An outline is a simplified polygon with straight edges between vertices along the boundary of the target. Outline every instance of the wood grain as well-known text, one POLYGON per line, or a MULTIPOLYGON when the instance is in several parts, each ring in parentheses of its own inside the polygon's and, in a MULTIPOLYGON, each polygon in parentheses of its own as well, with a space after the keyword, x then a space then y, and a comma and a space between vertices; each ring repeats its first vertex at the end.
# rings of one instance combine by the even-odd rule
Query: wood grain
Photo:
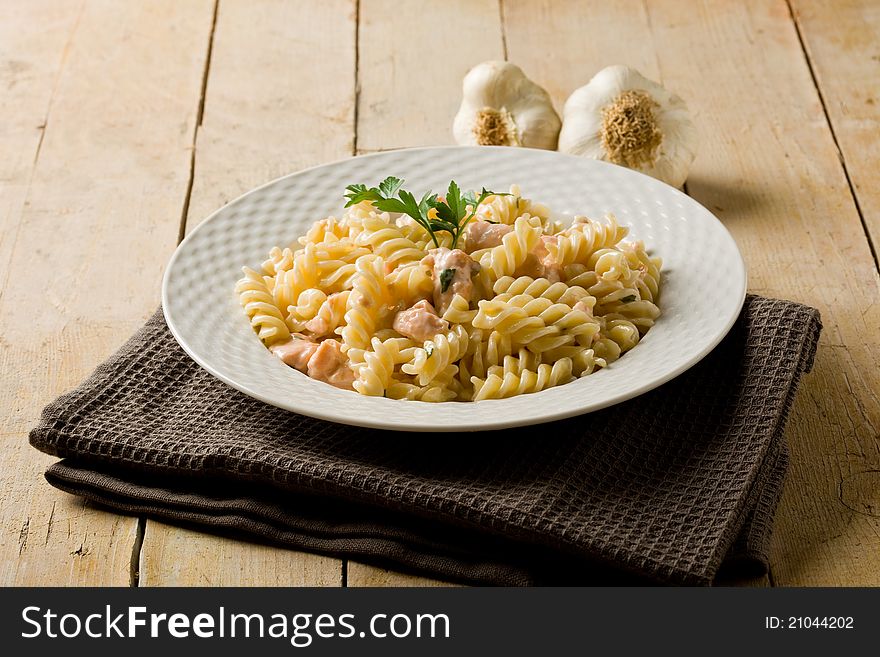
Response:
MULTIPOLYGON (((349 0, 316 3, 304 0, 293 2, 221 2, 217 16, 202 119, 195 142, 194 178, 186 228, 190 229, 216 208, 257 185, 292 171, 351 155, 353 147, 355 82, 355 3, 349 0)), ((140 583, 146 585, 341 585, 342 561, 317 555, 250 544, 148 521, 140 557, 140 583)))
POLYGON ((832 3, 792 0, 791 7, 823 98, 826 109, 861 210, 862 216, 873 242, 875 257, 880 246, 880 183, 877 172, 878 148, 877 140, 880 133, 880 4, 871 0, 845 0, 832 3))
POLYGON ((429 145, 446 145, 454 143, 451 132, 452 120, 461 101, 461 81, 468 70, 481 61, 504 58, 497 0, 452 0, 441 2, 429 0, 360 0, 358 84, 359 88, 357 145, 360 152, 429 145))
POLYGON ((141 560, 139 586, 341 586, 341 564, 339 560, 235 539, 209 535, 201 532, 168 525, 154 520, 148 520, 141 560))
POLYGON ((297 170, 348 157, 353 153, 355 92, 355 0, 331 0, 326 2, 261 0, 257 2, 220 2, 202 120, 198 130, 193 187, 186 228, 190 230, 217 208, 254 187, 297 170))
POLYGON ((353 587, 451 587, 459 585, 439 580, 433 579, 372 566, 357 562, 349 561, 347 567, 347 585, 353 587))
POLYGON ((876 544, 880 518, 850 508, 878 508, 878 487, 848 486, 856 504, 843 504, 840 488, 878 467, 880 360, 876 339, 880 326, 880 287, 876 270, 813 82, 784 1, 731 3, 720 0, 697 3, 671 0, 651 3, 630 2, 578 4, 536 2, 505 3, 506 31, 510 59, 527 64, 560 102, 565 94, 588 80, 592 70, 610 61, 637 63, 687 100, 700 130, 701 144, 687 187, 692 196, 715 212, 734 235, 748 264, 752 292, 787 298, 820 308, 825 329, 813 373, 806 378, 786 433, 793 451, 792 465, 776 524, 772 568, 776 585, 860 585, 880 583, 880 554, 865 547, 876 544), (540 46, 553 37, 553 65, 547 64, 540 46))
MULTIPOLYGON (((442 3, 420 0, 402 3, 391 0, 361 0, 359 16, 359 39, 357 147, 359 153, 417 146, 454 144, 451 129, 453 118, 461 101, 461 80, 471 67, 482 61, 505 58, 498 3, 494 0, 456 0, 442 3)), ((447 585, 435 580, 374 567, 351 561, 347 565, 347 586, 422 586, 447 585)))
POLYGON ((528 76, 549 92, 561 118, 564 103, 572 91, 588 83, 592 76, 607 65, 620 64, 634 67, 650 78, 659 79, 659 66, 644 4, 637 0, 618 0, 614 2, 583 2, 544 0, 502 0, 505 38, 508 60, 523 67, 528 76))
POLYGON ((0 585, 128 585, 138 519, 99 511, 48 486, 41 473, 51 460, 29 447, 26 436, 46 402, 75 385, 118 346, 158 305, 161 269, 172 251, 181 204, 185 194, 189 139, 195 120, 204 53, 177 39, 182 32, 197 40, 207 37, 211 6, 206 2, 177 3, 168 0, 151 3, 116 3, 32 2, 6 6, 0 26, 0 153, 0 278, 0 417, 4 418, 0 466, 2 537, 0 541, 0 585))

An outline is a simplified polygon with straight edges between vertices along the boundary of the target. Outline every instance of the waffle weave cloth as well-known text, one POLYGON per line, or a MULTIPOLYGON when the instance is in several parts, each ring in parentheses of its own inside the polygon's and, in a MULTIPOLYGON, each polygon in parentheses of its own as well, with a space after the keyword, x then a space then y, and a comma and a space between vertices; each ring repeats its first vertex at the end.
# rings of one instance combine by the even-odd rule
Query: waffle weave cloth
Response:
POLYGON ((782 433, 802 375, 811 368, 821 327, 818 311, 796 303, 749 295, 736 325, 709 356, 680 376, 649 393, 604 410, 544 425, 482 433, 405 433, 359 428, 318 420, 272 407, 228 387, 191 360, 174 340, 160 310, 80 386, 49 404, 29 439, 35 448, 62 458, 45 472, 50 484, 116 510, 226 534, 465 582, 502 585, 620 583, 710 584, 720 572, 760 574, 767 566, 770 532, 789 457, 782 433))

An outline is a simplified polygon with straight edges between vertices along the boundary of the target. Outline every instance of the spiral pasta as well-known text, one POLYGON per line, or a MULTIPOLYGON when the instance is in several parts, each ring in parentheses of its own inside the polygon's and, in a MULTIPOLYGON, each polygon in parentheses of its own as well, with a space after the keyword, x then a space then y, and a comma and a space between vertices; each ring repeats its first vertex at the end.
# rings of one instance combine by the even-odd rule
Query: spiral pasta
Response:
POLYGON ((319 289, 311 288, 300 293, 296 305, 292 305, 288 306, 288 325, 292 331, 302 331, 305 323, 315 317, 328 297, 326 293, 319 289))
POLYGON ((563 385, 608 366, 635 347, 660 316, 661 260, 649 254, 641 241, 623 241, 628 231, 610 214, 604 222, 577 216, 570 226, 512 186, 510 195, 490 195, 472 210, 474 222, 484 222, 458 249, 450 231, 431 232, 410 217, 379 211, 370 200, 350 206, 343 215, 319 220, 292 244, 273 248, 258 269, 245 268, 234 290, 255 333, 280 359, 312 377, 364 395, 423 402, 480 401, 536 392, 563 385))
POLYGON ((432 339, 425 342, 423 347, 416 350, 412 360, 402 366, 401 370, 405 373, 415 377, 419 385, 424 386, 429 384, 464 355, 468 349, 469 337, 467 331, 460 325, 456 325, 452 330, 445 334, 439 333, 432 339))
POLYGON ((395 366, 408 359, 407 349, 413 345, 408 339, 392 337, 382 341, 377 337, 373 337, 371 341, 371 350, 364 352, 363 362, 355 367, 356 373, 356 379, 353 384, 354 389, 361 394, 372 396, 383 396, 391 383, 395 366), (407 354, 402 359, 401 354, 407 354))
POLYGON ((387 304, 389 297, 384 275, 384 263, 381 257, 373 255, 360 257, 356 263, 357 276, 354 281, 352 290, 348 297, 344 317, 344 324, 339 331, 346 349, 352 362, 361 362, 363 353, 370 344, 373 335, 377 330, 384 309, 387 304))
POLYGON ((348 235, 348 227, 344 221, 340 221, 336 217, 331 216, 315 222, 306 234, 297 240, 299 244, 304 245, 311 243, 330 242, 340 240, 348 235))
POLYGON ((331 294, 325 298, 311 318, 303 324, 301 329, 308 332, 317 337, 326 336, 336 332, 336 329, 342 326, 345 320, 345 314, 348 308, 348 301, 352 292, 348 290, 331 294))
POLYGON ((440 385, 420 386, 410 383, 399 381, 394 381, 387 390, 386 394, 388 398, 399 400, 407 400, 431 402, 440 402, 451 401, 457 398, 457 393, 453 390, 447 387, 440 385))
POLYGON ((526 214, 514 220, 514 230, 503 236, 501 245, 471 254, 474 258, 479 260, 484 289, 491 290, 498 279, 507 276, 513 276, 519 268, 525 264, 527 259, 539 243, 542 232, 541 224, 526 214))
POLYGON ((511 185, 509 195, 494 195, 487 198, 477 211, 477 219, 494 223, 513 224, 516 219, 526 214, 539 219, 543 222, 549 218, 549 210, 544 206, 522 197, 521 190, 518 185, 511 185))
POLYGON ((443 319, 452 324, 459 324, 466 325, 470 324, 478 311, 471 309, 469 301, 460 295, 455 294, 449 306, 443 315, 443 319))
POLYGON ((416 263, 399 267, 387 275, 387 280, 393 296, 407 305, 411 305, 420 299, 426 299, 432 295, 433 283, 430 269, 416 263))
POLYGON ((605 224, 586 218, 555 236, 553 240, 549 242, 547 247, 556 263, 561 266, 569 265, 575 263, 582 263, 586 264, 590 256, 597 250, 614 246, 627 234, 628 230, 618 224, 616 218, 610 214, 605 224))
POLYGON ((507 275, 496 281, 493 290, 497 296, 506 295, 507 298, 523 294, 533 297, 541 297, 556 303, 566 304, 571 306, 589 296, 587 290, 575 285, 570 285, 560 282, 552 282, 547 279, 540 278, 536 279, 526 276, 516 278, 507 275))
POLYGON ((518 373, 500 370, 491 372, 485 380, 473 377, 474 391, 474 401, 505 398, 521 394, 536 392, 572 381, 574 377, 572 373, 572 361, 568 358, 561 358, 551 365, 545 363, 538 366, 536 371, 525 369, 518 373))
POLYGON ((404 236, 400 228, 376 214, 370 214, 363 221, 363 231, 358 236, 356 242, 360 245, 369 246, 373 253, 383 258, 387 266, 392 269, 400 265, 406 265, 415 263, 421 260, 425 254, 424 250, 411 240, 404 236))
POLYGON ((261 340, 268 343, 288 338, 290 334, 285 319, 271 294, 263 277, 257 272, 249 268, 243 268, 245 276, 236 284, 236 292, 247 316, 261 340))

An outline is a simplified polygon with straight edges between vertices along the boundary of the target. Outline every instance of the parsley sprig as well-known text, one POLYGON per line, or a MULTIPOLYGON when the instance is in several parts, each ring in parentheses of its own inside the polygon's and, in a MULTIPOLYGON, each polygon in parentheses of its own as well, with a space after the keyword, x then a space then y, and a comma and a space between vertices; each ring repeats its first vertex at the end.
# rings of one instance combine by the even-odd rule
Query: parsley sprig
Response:
POLYGON ((424 228, 429 234, 436 247, 440 246, 436 233, 444 231, 450 233, 452 237, 451 248, 455 248, 458 241, 467 226, 474 217, 476 209, 486 198, 493 195, 504 196, 509 194, 497 193, 483 188, 478 197, 472 192, 463 193, 454 181, 450 182, 444 199, 428 191, 418 202, 412 193, 401 188, 404 181, 396 177, 389 176, 376 187, 369 188, 363 184, 353 184, 346 187, 345 198, 349 200, 344 207, 349 207, 363 201, 371 201, 379 211, 406 214, 424 228))

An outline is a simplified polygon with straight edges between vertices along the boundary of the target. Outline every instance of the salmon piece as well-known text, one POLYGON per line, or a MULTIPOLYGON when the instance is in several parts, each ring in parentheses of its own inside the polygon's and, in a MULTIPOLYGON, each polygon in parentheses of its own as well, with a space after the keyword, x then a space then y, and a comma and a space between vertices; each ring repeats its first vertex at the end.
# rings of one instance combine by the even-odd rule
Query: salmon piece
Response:
POLYGON ((459 249, 452 250, 443 247, 430 250, 420 263, 423 266, 432 268, 432 275, 434 287, 433 299, 438 315, 442 316, 446 311, 457 293, 469 302, 473 299, 474 287, 471 276, 481 270, 480 265, 465 252, 459 249))
POLYGON ((343 353, 341 343, 333 338, 321 342, 307 362, 307 376, 345 390, 352 390, 355 377, 347 362, 347 356, 343 353))
POLYGON ((517 270, 517 276, 528 276, 534 278, 543 278, 547 279, 552 283, 562 281, 562 267, 558 264, 550 251, 547 247, 547 244, 557 242, 557 236, 545 236, 541 237, 533 252, 528 254, 523 264, 517 270))
POLYGON ((426 300, 421 300, 408 309, 398 312, 395 316, 392 326, 397 332, 418 342, 423 342, 432 338, 436 335, 449 329, 449 324, 438 316, 432 304, 426 300))
POLYGON ((511 225, 503 224, 496 224, 486 221, 475 220, 470 223, 467 228, 467 247, 470 252, 501 245, 503 236, 514 230, 511 225))
POLYGON ((318 344, 299 334, 295 334, 292 338, 285 342, 273 345, 269 347, 270 351, 287 365, 305 373, 307 372, 307 364, 318 348, 318 344))

